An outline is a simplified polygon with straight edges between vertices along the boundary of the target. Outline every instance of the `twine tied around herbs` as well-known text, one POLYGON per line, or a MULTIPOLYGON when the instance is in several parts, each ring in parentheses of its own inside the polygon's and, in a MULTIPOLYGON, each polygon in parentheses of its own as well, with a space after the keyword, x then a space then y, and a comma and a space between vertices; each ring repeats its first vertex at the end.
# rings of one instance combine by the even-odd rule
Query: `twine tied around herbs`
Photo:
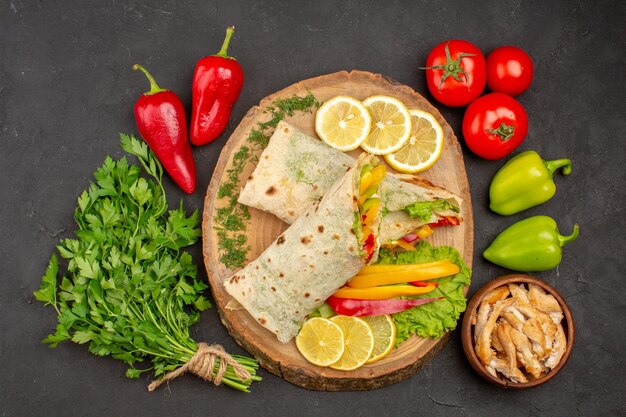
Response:
POLYGON ((252 376, 246 369, 229 354, 224 349, 221 345, 216 344, 210 345, 202 342, 197 344, 198 349, 192 358, 186 363, 180 367, 166 374, 163 378, 153 381, 148 387, 148 391, 153 391, 162 384, 171 380, 187 372, 193 373, 207 381, 212 382, 216 385, 220 385, 223 377, 230 365, 237 376, 243 381, 249 380, 252 376), (215 369, 216 360, 219 360, 219 366, 216 372, 215 369))

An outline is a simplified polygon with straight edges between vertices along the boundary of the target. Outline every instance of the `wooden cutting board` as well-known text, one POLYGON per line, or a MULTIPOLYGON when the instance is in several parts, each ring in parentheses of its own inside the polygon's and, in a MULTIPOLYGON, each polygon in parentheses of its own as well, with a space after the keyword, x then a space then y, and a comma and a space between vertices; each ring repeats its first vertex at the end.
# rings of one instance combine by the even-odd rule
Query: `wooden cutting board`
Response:
MULTIPOLYGON (((438 111, 425 99, 409 87, 377 74, 355 70, 350 72, 343 71, 306 80, 294 84, 263 99, 258 106, 251 108, 231 136, 221 153, 206 194, 203 216, 203 255, 213 296, 222 322, 238 344, 258 359, 262 367, 296 385, 309 389, 334 391, 375 389, 408 378, 437 353, 449 337, 449 333, 436 340, 413 336, 391 352, 386 358, 353 371, 346 372, 316 366, 309 363, 300 355, 293 341, 283 344, 271 333, 258 324, 245 310, 232 310, 224 307, 231 299, 221 283, 235 272, 225 267, 219 260, 218 237, 214 228, 216 211, 225 204, 224 198, 217 198, 218 188, 226 181, 233 163, 233 154, 247 144, 246 139, 250 131, 258 122, 267 121, 270 116, 264 111, 277 99, 289 98, 294 95, 304 96, 311 92, 320 103, 337 95, 348 95, 360 99, 379 94, 396 97, 409 108, 421 109, 434 114, 444 130, 445 140, 443 154, 434 167, 424 173, 423 177, 461 196, 463 200, 462 213, 464 220, 461 226, 440 228, 428 239, 434 246, 449 245, 458 249, 466 263, 471 267, 473 252, 473 220, 469 186, 460 146, 452 130, 438 111)), ((251 216, 246 229, 250 249, 246 260, 251 261, 263 252, 288 225, 271 215, 255 209, 250 209, 251 216)), ((314 137, 314 113, 295 114, 285 120, 314 137)), ((256 165, 249 162, 238 177, 240 190, 256 165)))

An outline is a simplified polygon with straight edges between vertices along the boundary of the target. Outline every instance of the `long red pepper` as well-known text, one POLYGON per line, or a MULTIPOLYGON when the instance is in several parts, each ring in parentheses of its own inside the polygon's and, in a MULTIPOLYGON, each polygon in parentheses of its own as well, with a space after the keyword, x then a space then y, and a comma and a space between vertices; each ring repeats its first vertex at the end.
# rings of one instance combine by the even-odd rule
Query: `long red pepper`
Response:
POLYGON ((133 70, 140 70, 145 74, 150 83, 150 91, 143 94, 135 103, 134 112, 138 129, 141 135, 155 154, 171 177, 184 192, 191 194, 195 190, 196 182, 196 170, 191 148, 188 138, 186 119, 184 108, 182 102, 176 94, 166 89, 160 88, 147 70, 140 65, 135 64, 133 70))
POLYGON ((397 313, 411 308, 417 306, 425 304, 444 298, 445 297, 434 298, 412 299, 369 300, 342 298, 331 296, 325 301, 337 314, 351 316, 372 316, 397 313))
POLYGON ((192 113, 190 129, 190 141, 195 145, 204 145, 216 139, 224 130, 227 125, 233 107, 239 96, 244 80, 244 73, 236 59, 227 55, 229 44, 234 32, 234 27, 229 27, 226 32, 226 36, 221 49, 217 54, 202 58, 197 62, 193 78, 192 93, 192 113))

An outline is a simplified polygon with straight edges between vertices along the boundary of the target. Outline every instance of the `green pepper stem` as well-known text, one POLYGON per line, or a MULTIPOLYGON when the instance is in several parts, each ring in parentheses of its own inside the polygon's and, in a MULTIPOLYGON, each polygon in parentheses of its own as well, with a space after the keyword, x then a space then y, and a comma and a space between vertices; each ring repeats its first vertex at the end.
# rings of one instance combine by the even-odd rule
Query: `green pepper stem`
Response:
POLYGON ((168 91, 165 89, 160 88, 151 74, 142 66, 138 64, 136 64, 132 67, 134 71, 135 71, 139 70, 143 72, 148 79, 150 83, 150 91, 145 93, 146 94, 153 94, 164 91, 168 91))
POLYGON ((578 224, 575 224, 573 230, 572 234, 568 236, 563 236, 559 234, 557 236, 559 243, 560 247, 562 247, 567 244, 573 241, 578 237, 579 233, 579 228, 578 224))
POLYGON ((570 175, 572 168, 572 164, 570 159, 562 158, 564 159, 560 159, 548 161, 543 162, 550 173, 551 177, 555 171, 560 168, 563 168, 562 173, 564 175, 570 175))
POLYGON ((225 58, 234 59, 227 54, 230 42, 235 30, 235 26, 229 26, 226 31, 226 35, 224 41, 220 50, 215 56, 217 56, 225 58))

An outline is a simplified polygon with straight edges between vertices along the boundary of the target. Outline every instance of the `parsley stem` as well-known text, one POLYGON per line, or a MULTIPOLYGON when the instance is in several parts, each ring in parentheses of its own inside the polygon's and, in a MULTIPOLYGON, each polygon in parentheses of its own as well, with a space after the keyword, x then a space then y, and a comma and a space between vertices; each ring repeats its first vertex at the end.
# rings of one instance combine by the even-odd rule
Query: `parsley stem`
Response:
MULTIPOLYGON (((145 310, 150 319, 156 328, 159 329, 162 334, 171 344, 184 352, 193 354, 196 352, 190 350, 179 344, 177 342, 159 323, 153 313, 150 305, 146 305, 145 310)), ((158 303, 154 303, 158 310, 158 303)), ((163 313, 160 312, 162 317, 164 317, 163 313)))
POLYGON ((143 352, 143 353, 154 356, 169 359, 178 359, 176 355, 170 353, 169 355, 168 353, 161 351, 163 352, 155 352, 150 350, 146 348, 138 348, 137 351, 143 352))
MULTIPOLYGON (((126 135, 121 135, 122 149, 138 158, 139 164, 129 165, 125 157, 117 161, 108 157, 94 175, 95 179, 80 196, 74 213, 77 229, 75 238, 64 239, 57 247, 59 253, 68 260, 67 272, 59 283, 57 257, 53 255, 39 290, 34 295, 40 301, 53 306, 57 314, 56 332, 43 340, 53 347, 66 340, 88 345, 90 352, 100 356, 111 356, 128 364, 127 377, 136 378, 143 372, 153 371, 156 377, 160 377, 188 362, 197 353, 197 346, 189 332, 189 327, 199 320, 200 312, 211 306, 202 293, 207 287, 197 276, 197 268, 190 254, 182 249, 195 243, 200 235, 197 212, 187 216, 181 205, 167 213, 168 205, 162 181, 163 168, 146 143, 126 135), (135 364, 150 360, 151 366, 139 370, 135 364)), ((251 358, 235 357, 254 376, 248 381, 241 381, 231 367, 227 368, 223 380, 225 385, 247 392, 251 382, 261 380, 256 374, 259 365, 251 358)))

